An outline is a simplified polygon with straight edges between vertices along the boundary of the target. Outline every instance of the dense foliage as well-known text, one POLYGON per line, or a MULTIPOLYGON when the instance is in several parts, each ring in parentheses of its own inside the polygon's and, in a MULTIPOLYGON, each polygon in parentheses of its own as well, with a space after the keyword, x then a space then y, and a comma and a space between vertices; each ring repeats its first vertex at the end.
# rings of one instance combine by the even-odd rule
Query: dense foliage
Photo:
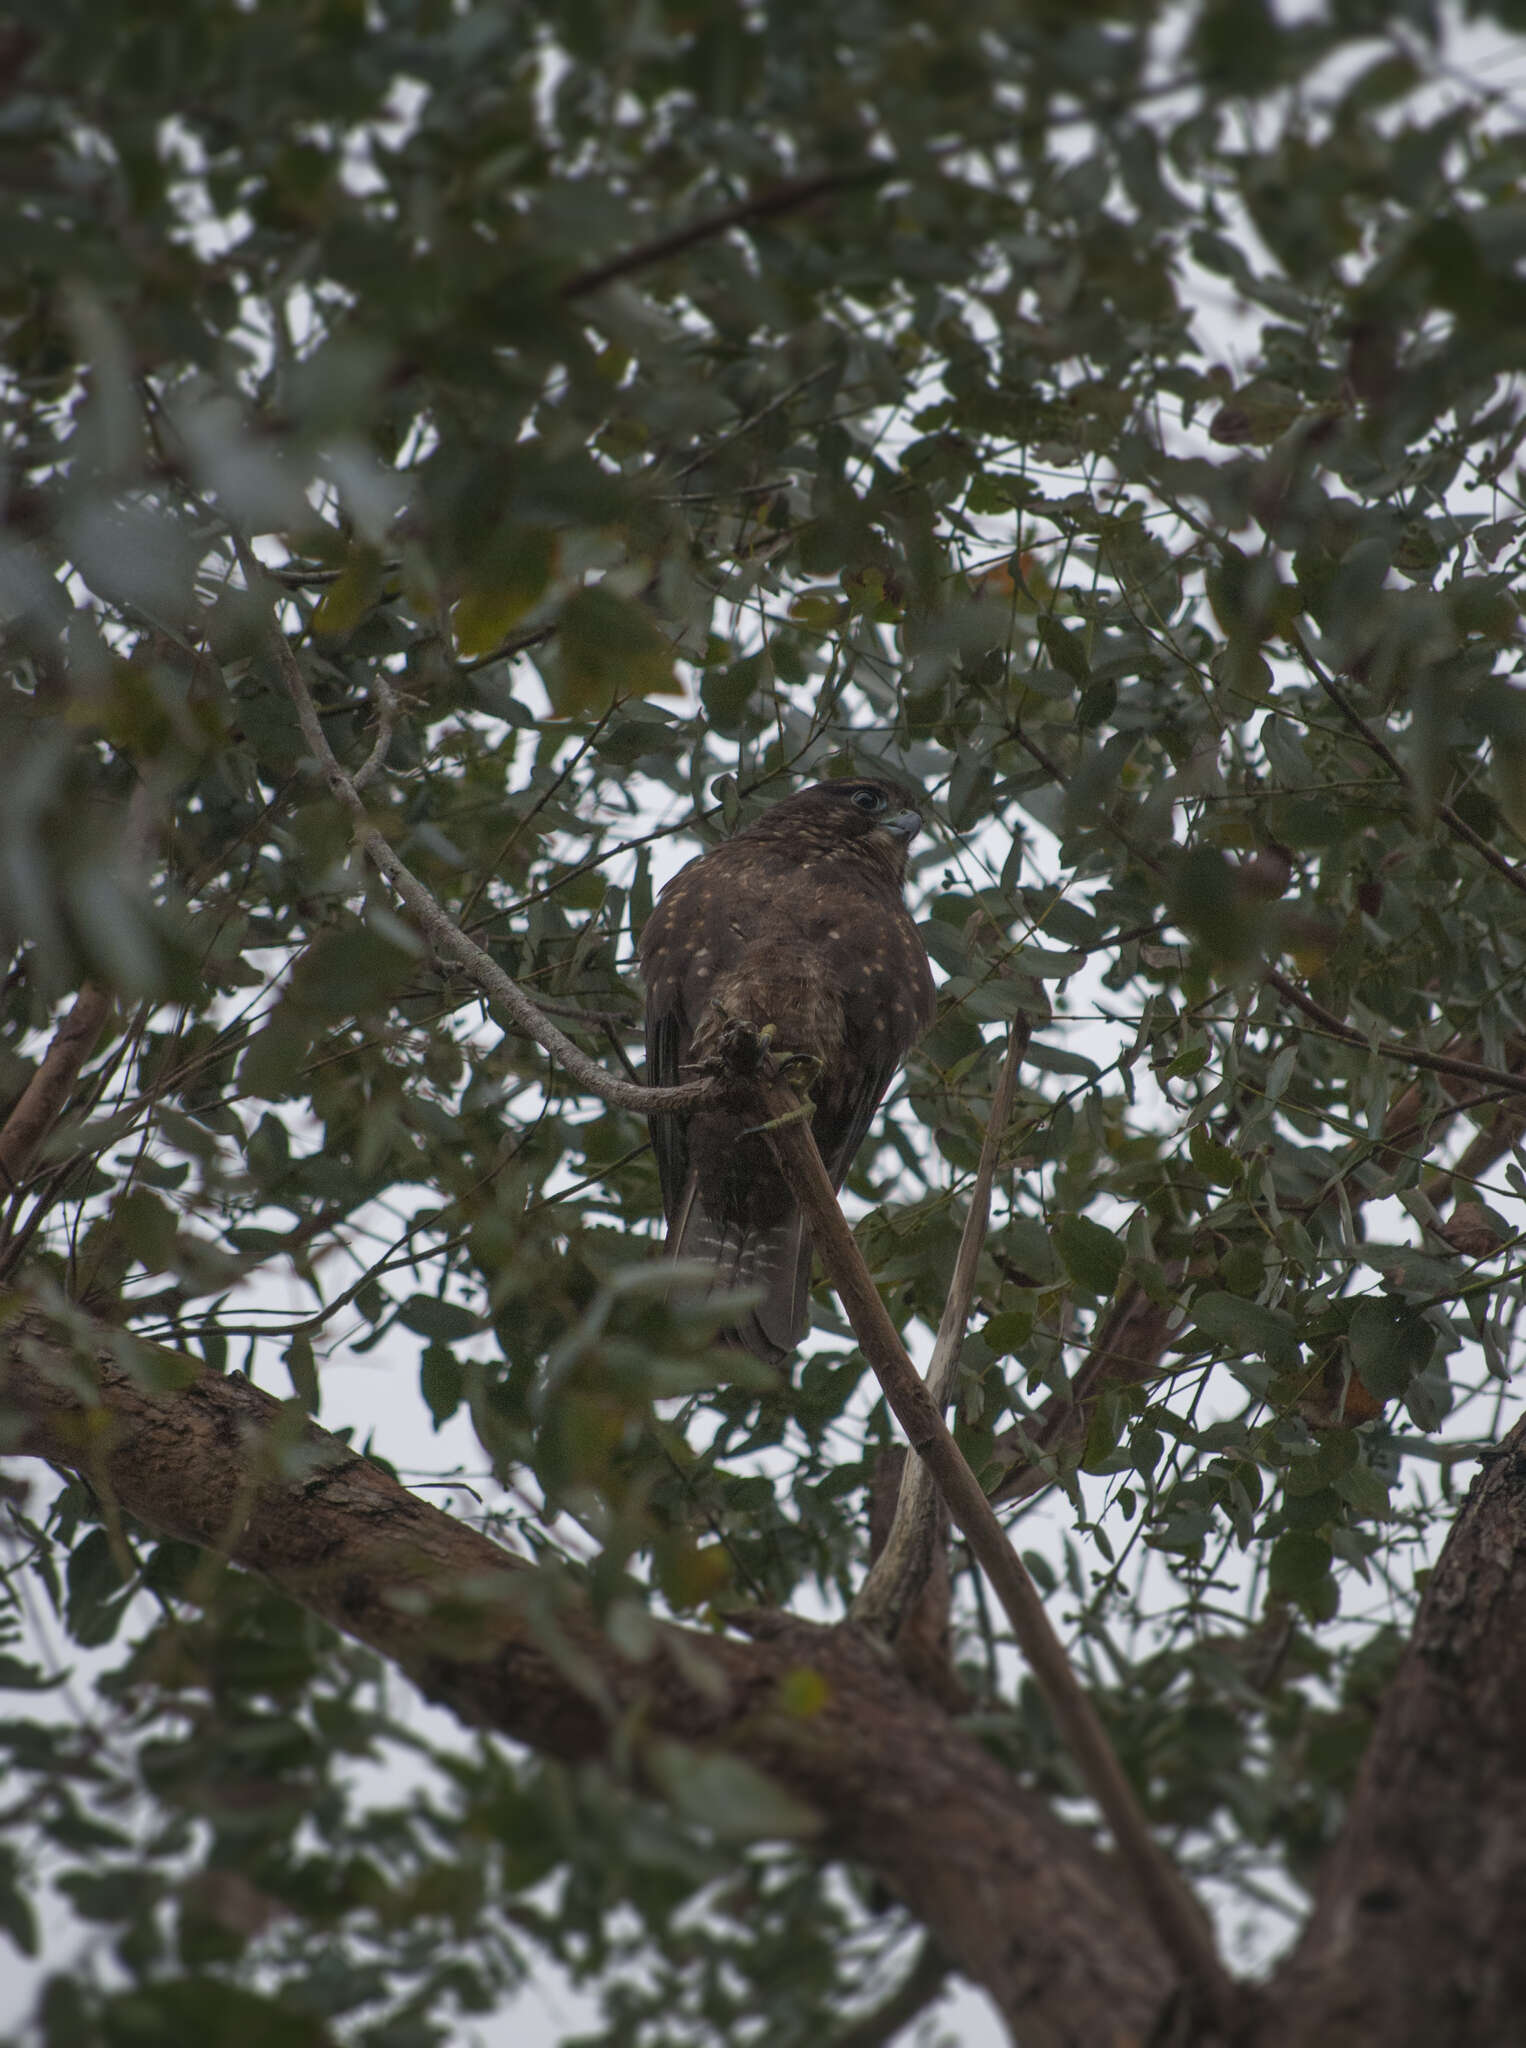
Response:
MULTIPOLYGON (((717 1316, 653 1284, 657 1186, 640 1119, 576 1088, 419 941, 312 767, 269 635, 277 616, 374 818, 444 905, 613 1074, 638 1057, 632 945, 663 875, 805 774, 881 761, 928 789, 939 812, 913 873, 941 1008, 849 1185, 864 1251, 908 1332, 937 1324, 1009 1020, 1034 1027, 963 1362, 960 1441, 994 1486, 1078 1371, 1091 1373, 1077 1428, 1044 1438, 1062 1492, 1031 1553, 1149 1811, 1200 1876, 1292 1898, 1337 1825, 1463 1439, 1492 1439, 1513 1349, 1526 964, 1526 699, 1518 675, 1526 135, 1487 81, 1513 19, 1334 0, 1286 23, 1267 5, 814 4, 165 0, 115 9, 57 0, 0 28, 3 381, 0 1096, 17 1100, 82 986, 115 1001, 68 1105, 6 1199, 3 1287, 162 1376, 143 1338, 252 1375, 321 1415, 325 1372, 383 1340, 439 1423, 468 1415, 491 1473, 480 1511, 507 1542, 585 1583, 619 1640, 639 1648, 649 1611, 712 1621, 756 1604, 837 1615, 863 1572, 873 1459, 896 1436, 831 1298, 788 1385, 706 1344, 717 1316)), ((370 1657, 262 1586, 133 1526, 79 1479, 11 1500, 0 1925, 23 1952, 63 1899, 101 1941, 42 1984, 35 2039, 428 2042, 471 2026, 547 1954, 605 1990, 607 2042, 808 2041, 884 1987, 905 1920, 817 1852, 781 1848, 766 1786, 719 1760, 654 1803, 624 1765, 576 1774, 478 1738, 424 1739, 370 1657)), ((971 1713, 1010 1768, 1059 1796, 1075 1779, 962 1567, 957 1652, 971 1713)))

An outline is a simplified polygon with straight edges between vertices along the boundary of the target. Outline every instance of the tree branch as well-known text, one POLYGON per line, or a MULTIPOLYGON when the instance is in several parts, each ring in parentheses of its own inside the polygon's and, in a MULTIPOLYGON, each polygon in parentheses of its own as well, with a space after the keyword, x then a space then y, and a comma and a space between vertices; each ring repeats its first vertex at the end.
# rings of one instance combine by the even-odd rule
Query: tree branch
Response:
POLYGON ((916 1454, 926 1462, 954 1520, 993 1587, 1058 1728, 1107 1822, 1142 1909, 1206 2013, 1227 2027, 1234 2023, 1238 1995, 1221 1964, 1203 1912, 1168 1858, 1156 1843, 1087 1694, 1081 1688, 1035 1587, 892 1324, 838 1203, 809 1126, 790 1090, 775 1082, 760 1088, 770 1147, 803 1213, 815 1245, 881 1388, 916 1454))
POLYGON ((560 297, 569 301, 591 294, 602 286, 658 264, 728 230, 798 210, 827 195, 858 186, 881 183, 898 171, 892 163, 878 163, 847 170, 824 172, 775 184, 754 195, 576 274, 560 287, 560 297))
POLYGON ((1278 994, 1328 1034, 1353 1047, 1370 1051, 1405 1065, 1472 1082, 1505 1093, 1526 1097, 1526 1076, 1473 1061, 1431 1052, 1401 1041, 1370 1040, 1304 992, 1277 969, 1268 967, 1265 978, 1278 994))
MULTIPOLYGON (((1031 1033, 1026 1019, 1014 1020, 993 1099, 950 1288, 926 1376, 926 1386, 941 1415, 948 1408, 957 1387, 958 1367, 988 1223, 991 1193, 1002 1142, 1011 1119, 1018 1071, 1031 1033)), ((937 1535, 937 1490, 928 1464, 921 1458, 908 1458, 904 1464, 894 1519, 884 1545, 852 1605, 851 1618, 880 1635, 891 1637, 926 1577, 937 1535)))
POLYGON ((105 988, 89 979, 83 982, 66 1018, 59 1026, 39 1067, 33 1074, 0 1130, 0 1177, 9 1188, 20 1185, 33 1154, 61 1114, 82 1067, 100 1037, 110 1013, 111 997, 105 988))
MULTIPOLYGON (((1332 677, 1317 660, 1301 632, 1295 629, 1290 638, 1305 666, 1353 732, 1389 768, 1409 795, 1415 795, 1413 778, 1380 734, 1359 714, 1332 677)), ((1496 850, 1445 800, 1436 802, 1434 809, 1452 835, 1471 847, 1513 887, 1526 894, 1526 875, 1496 850)))
MULTIPOLYGON (((549 1053, 574 1082, 614 1106, 649 1115, 660 1112, 691 1111, 711 1096, 714 1084, 706 1079, 670 1088, 652 1088, 614 1077, 563 1034, 493 959, 458 927, 432 894, 399 857, 370 817, 355 780, 342 768, 329 743, 295 653, 273 614, 269 622, 269 639, 308 746, 330 790, 354 820, 354 836, 380 874, 390 883, 436 952, 458 963, 498 1013, 549 1053)), ((255 589, 263 572, 245 543, 235 536, 235 546, 246 581, 255 589)), ((389 729, 385 723, 363 773, 378 765, 389 729)))
MULTIPOLYGON (((1084 1440, 1096 1396, 1107 1386, 1145 1382, 1156 1375, 1169 1338, 1171 1314, 1184 1284, 1194 1276, 1191 1261, 1181 1260, 1167 1268, 1168 1298, 1159 1302, 1136 1286, 1128 1287, 1099 1320, 1091 1346, 1065 1392, 1053 1396, 1020 1429, 1001 1433, 996 1448, 1012 1458, 1012 1470, 990 1491, 993 1504, 1033 1498, 1053 1482, 1051 1473, 1031 1460, 1031 1447, 1053 1454, 1084 1440)), ((1502 1109, 1467 1146, 1455 1166, 1426 1183, 1427 1194, 1438 1205, 1460 1185, 1464 1190, 1507 1150, 1521 1130, 1522 1119, 1514 1108, 1502 1109)), ((1437 1108, 1428 1118, 1421 1116, 1419 1087, 1411 1085, 1396 1098, 1384 1123, 1383 1147, 1434 1142, 1450 1119, 1498 1096, 1492 1089, 1486 1097, 1463 1096, 1437 1108)), ((1348 1173, 1345 1177, 1347 1197, 1354 1208, 1362 1206, 1368 1191, 1348 1173)))
POLYGON ((575 1579, 532 1567, 409 1492, 387 1473, 237 1376, 219 1377, 177 1354, 140 1348, 179 1382, 174 1394, 148 1392, 103 1345, 80 1353, 34 1318, 0 1332, 0 1407, 10 1450, 45 1458, 106 1488, 121 1511, 159 1533, 218 1550, 387 1659, 468 1726, 493 1729, 568 1762, 634 1756, 638 1775, 672 1743, 742 1756, 820 1817, 822 1846, 875 1872, 933 1935, 949 1961, 987 1989, 1027 2048, 1147 2038, 1170 1993, 1170 1973, 1115 1864, 1007 1774, 977 1741, 910 1686, 857 1629, 827 1630, 777 1614, 753 1615, 754 1640, 660 1625, 644 1662, 616 1650, 575 1579), (819 1707, 806 1713, 793 1703, 802 1669, 820 1675, 819 1707))

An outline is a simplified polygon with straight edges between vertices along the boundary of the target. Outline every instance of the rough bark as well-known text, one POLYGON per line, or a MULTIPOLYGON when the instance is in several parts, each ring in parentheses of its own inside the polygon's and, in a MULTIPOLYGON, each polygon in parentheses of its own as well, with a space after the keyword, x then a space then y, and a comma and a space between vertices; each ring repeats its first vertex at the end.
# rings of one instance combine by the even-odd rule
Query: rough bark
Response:
POLYGON ((1301 2041, 1339 2048, 1513 2048, 1526 2041, 1526 1423, 1523 1419, 1488 1460, 1458 1517, 1421 1604, 1411 1644, 1387 1694, 1340 1839, 1326 1861, 1304 1939, 1274 1981, 1256 2048, 1301 2041))
POLYGON ((735 1751, 821 1817, 823 1846, 872 1870, 901 1898, 956 1965, 988 1990, 1026 2048, 1123 2048, 1146 2040, 1172 1989, 1170 1969, 1111 1861, 1029 1795, 857 1630, 823 1630, 779 1616, 755 1619, 753 1640, 660 1627, 651 1656, 638 1663, 617 1652, 575 1585, 556 1586, 244 1381, 196 1370, 173 1354, 153 1354, 190 1383, 170 1392, 148 1391, 101 1346, 79 1355, 34 1321, 10 1326, 0 1344, 0 1444, 83 1474, 110 1503, 151 1528, 222 1552, 384 1656, 467 1724, 491 1728, 568 1761, 608 1755, 613 1735, 640 1766, 644 1746, 660 1740, 735 1751), (788 1680, 805 1666, 826 1681, 817 1711, 791 1710, 788 1680))

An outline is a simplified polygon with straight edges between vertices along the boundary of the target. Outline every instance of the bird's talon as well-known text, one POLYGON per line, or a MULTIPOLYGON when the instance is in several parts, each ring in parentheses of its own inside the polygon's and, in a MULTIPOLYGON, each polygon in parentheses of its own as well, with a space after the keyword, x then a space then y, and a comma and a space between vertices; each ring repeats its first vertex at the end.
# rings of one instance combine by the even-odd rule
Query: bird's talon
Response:
POLYGON ((791 1124, 810 1119, 814 1114, 815 1104, 804 1100, 793 1109, 743 1132, 741 1136, 765 1135, 791 1124))
POLYGON ((812 1083, 818 1078, 824 1068, 824 1061, 819 1055, 807 1052, 787 1052, 778 1057, 778 1073, 780 1077, 787 1076, 794 1068, 804 1068, 809 1070, 809 1078, 812 1083))

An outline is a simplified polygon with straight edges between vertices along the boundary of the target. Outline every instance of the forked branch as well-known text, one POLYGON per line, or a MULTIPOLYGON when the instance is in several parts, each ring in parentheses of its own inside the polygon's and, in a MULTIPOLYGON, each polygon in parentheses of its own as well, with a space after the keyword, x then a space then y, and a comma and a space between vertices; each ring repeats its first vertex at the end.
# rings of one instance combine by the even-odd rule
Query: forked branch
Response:
MULTIPOLYGON (((991 1195, 1002 1142, 1011 1118, 1018 1071, 1031 1034, 1026 1019, 1014 1020, 994 1095, 950 1287, 925 1381, 941 1415, 949 1406, 957 1385, 959 1361, 988 1224, 991 1195)), ((892 1636, 926 1576, 937 1532, 936 1487, 926 1461, 911 1457, 904 1465, 894 1518, 886 1542, 852 1605, 852 1618, 880 1635, 892 1636)))

